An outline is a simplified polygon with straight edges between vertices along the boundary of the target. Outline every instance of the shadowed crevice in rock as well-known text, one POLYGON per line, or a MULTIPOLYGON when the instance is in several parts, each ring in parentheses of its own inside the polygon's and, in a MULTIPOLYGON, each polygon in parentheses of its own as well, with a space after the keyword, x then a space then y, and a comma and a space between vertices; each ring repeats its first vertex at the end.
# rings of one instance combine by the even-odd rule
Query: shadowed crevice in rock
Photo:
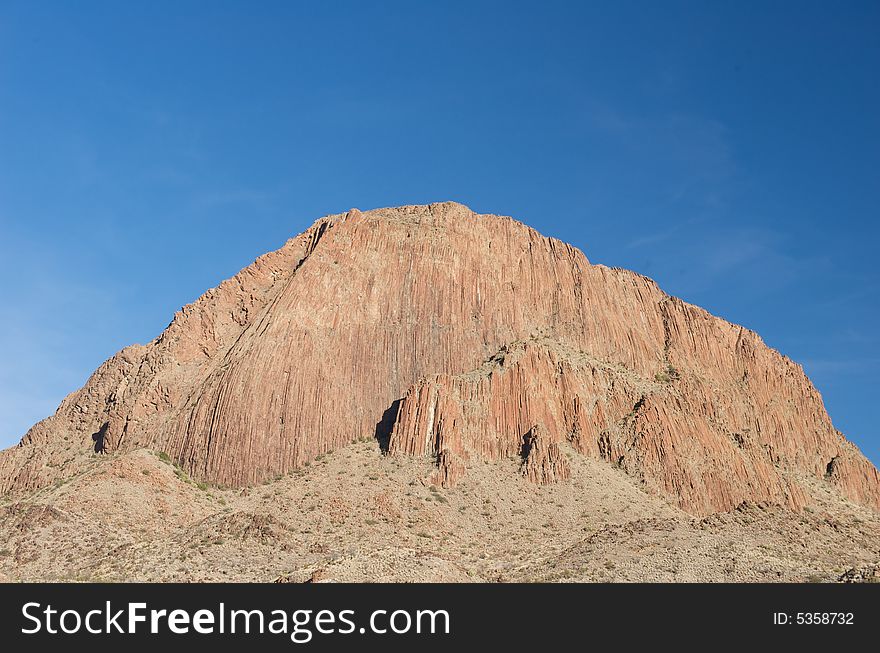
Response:
POLYGON ((105 453, 106 449, 106 439, 110 425, 109 421, 104 423, 98 431, 92 434, 91 438, 94 443, 94 447, 93 448, 95 453, 105 453))
POLYGON ((834 476, 838 463, 838 456, 834 456, 828 463, 825 470, 825 479, 830 479, 834 476))
POLYGON ((383 413, 381 419, 377 422, 374 436, 383 454, 388 453, 390 439, 393 428, 398 415, 401 399, 396 399, 383 413))
POLYGON ((293 269, 292 272, 294 274, 304 265, 306 261, 316 249, 321 239, 331 224, 329 220, 318 223, 312 230, 309 241, 306 245, 303 257, 300 260, 293 269))

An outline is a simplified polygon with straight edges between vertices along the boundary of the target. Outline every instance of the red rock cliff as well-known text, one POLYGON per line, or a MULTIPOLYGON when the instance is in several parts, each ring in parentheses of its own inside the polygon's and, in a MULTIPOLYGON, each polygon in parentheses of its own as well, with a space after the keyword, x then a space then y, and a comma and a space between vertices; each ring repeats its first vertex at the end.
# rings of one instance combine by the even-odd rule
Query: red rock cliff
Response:
POLYGON ((758 336, 663 293, 653 281, 628 271, 591 265, 581 251, 506 217, 479 215, 456 203, 345 213, 318 220, 310 229, 181 310, 163 334, 149 345, 128 347, 100 367, 82 389, 66 398, 55 415, 34 426, 19 446, 0 454, 0 491, 35 488, 57 479, 83 451, 146 448, 166 451, 195 477, 223 485, 245 485, 294 469, 319 454, 360 438, 378 436, 393 454, 435 456, 438 482, 454 484, 471 460, 522 457, 524 477, 539 483, 567 478, 566 446, 582 455, 603 457, 695 514, 727 510, 746 500, 778 502, 798 509, 807 499, 797 480, 807 475, 829 483, 854 501, 880 509, 880 482, 876 469, 833 428, 819 396, 799 366, 764 345, 758 336))

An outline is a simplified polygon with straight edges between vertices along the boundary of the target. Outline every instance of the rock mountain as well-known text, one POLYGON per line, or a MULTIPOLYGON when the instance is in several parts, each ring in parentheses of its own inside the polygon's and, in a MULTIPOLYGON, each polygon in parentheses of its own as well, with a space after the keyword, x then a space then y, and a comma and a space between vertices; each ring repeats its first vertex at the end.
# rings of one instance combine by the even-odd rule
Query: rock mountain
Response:
POLYGON ((391 456, 429 457, 436 464, 430 483, 452 488, 481 461, 516 460, 525 483, 566 483, 574 455, 604 461, 631 476, 648 492, 696 516, 728 512, 744 504, 776 505, 798 511, 811 502, 806 487, 819 482, 853 503, 880 512, 880 478, 875 467, 832 426, 819 394, 798 365, 765 345, 757 334, 664 293, 653 281, 630 271, 591 264, 581 251, 506 217, 476 214, 458 203, 437 203, 328 216, 178 312, 166 330, 150 344, 129 346, 106 362, 48 418, 31 428, 19 445, 0 453, 0 492, 12 496, 48 486, 76 474, 93 454, 147 449, 164 452, 195 480, 219 486, 246 487, 302 468, 322 454, 370 437, 391 456))

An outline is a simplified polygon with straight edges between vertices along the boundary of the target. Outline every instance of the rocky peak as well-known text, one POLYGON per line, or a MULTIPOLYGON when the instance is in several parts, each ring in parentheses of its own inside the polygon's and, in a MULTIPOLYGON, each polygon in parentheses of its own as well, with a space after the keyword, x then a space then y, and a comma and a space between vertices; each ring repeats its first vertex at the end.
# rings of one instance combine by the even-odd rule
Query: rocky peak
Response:
POLYGON ((374 438, 392 455, 429 456, 438 464, 434 482, 453 486, 478 460, 521 459, 525 476, 536 483, 566 480, 565 446, 577 455, 601 458, 640 480, 645 488, 698 515, 730 510, 745 501, 770 502, 797 509, 810 502, 801 479, 817 479, 854 501, 880 510, 880 482, 876 469, 831 424, 820 397, 799 366, 766 346, 756 334, 663 293, 652 280, 628 271, 591 264, 579 250, 506 217, 475 214, 462 204, 445 203, 330 215, 182 309, 156 341, 124 350, 99 367, 83 388, 66 398, 53 416, 32 427, 19 446, 0 454, 0 491, 13 492, 40 487, 75 472, 80 461, 91 454, 145 448, 165 452, 198 480, 229 486, 253 484, 300 467, 318 455, 363 437, 374 438))

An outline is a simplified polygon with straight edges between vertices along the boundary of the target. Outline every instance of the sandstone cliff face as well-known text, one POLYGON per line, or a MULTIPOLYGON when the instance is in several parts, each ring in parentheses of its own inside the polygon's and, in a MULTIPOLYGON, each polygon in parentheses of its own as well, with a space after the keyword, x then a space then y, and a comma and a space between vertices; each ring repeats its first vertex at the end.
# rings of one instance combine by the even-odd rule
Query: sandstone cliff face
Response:
POLYGON ((83 452, 148 448, 167 452, 196 478, 223 485, 242 486, 297 468, 317 455, 362 437, 377 437, 390 453, 433 456, 439 465, 433 481, 450 486, 465 473, 469 461, 521 458, 525 478, 538 482, 565 481, 568 455, 597 456, 623 468, 653 491, 698 514, 729 510, 745 500, 777 502, 798 509, 807 500, 797 481, 799 474, 822 478, 855 502, 880 509, 880 482, 876 469, 833 428, 818 394, 798 366, 765 346, 757 335, 664 294, 653 281, 631 272, 591 265, 581 251, 505 217, 476 214, 456 203, 331 215, 180 311, 157 341, 125 349, 103 365, 79 391, 66 398, 54 416, 34 426, 19 446, 0 454, 0 492, 17 491, 42 486, 70 472, 83 452))

